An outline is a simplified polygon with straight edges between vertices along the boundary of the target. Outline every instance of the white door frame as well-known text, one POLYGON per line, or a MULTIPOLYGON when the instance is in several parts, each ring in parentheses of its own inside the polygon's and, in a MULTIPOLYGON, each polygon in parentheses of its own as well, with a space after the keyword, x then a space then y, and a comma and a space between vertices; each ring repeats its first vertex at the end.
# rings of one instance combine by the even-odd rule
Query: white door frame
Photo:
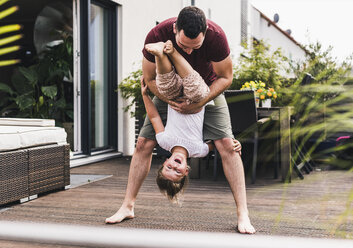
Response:
POLYGON ((73 44, 74 54, 73 52, 74 60, 74 81, 73 79, 74 85, 73 84, 74 89, 73 92, 74 96, 73 100, 74 110, 74 144, 73 153, 81 153, 82 149, 81 148, 81 93, 80 95, 81 89, 81 83, 80 85, 81 77, 81 72, 80 65, 81 67, 80 58, 80 0, 73 0, 73 44))

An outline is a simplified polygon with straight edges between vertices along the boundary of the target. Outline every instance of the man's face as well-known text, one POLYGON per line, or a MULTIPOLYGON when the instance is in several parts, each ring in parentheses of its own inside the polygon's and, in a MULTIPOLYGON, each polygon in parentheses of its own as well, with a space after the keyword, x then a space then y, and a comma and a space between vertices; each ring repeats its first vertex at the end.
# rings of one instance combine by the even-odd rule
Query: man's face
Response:
POLYGON ((180 181, 183 177, 188 175, 189 170, 187 166, 187 162, 185 158, 185 157, 180 154, 176 153, 173 153, 171 157, 165 161, 163 165, 162 174, 165 178, 174 182, 176 182, 180 181))
POLYGON ((177 46, 178 45, 185 53, 190 54, 192 53, 194 49, 198 49, 202 46, 205 36, 202 32, 195 38, 193 39, 191 39, 186 36, 185 35, 183 30, 179 31, 177 31, 175 24, 174 25, 173 29, 175 34, 177 46))

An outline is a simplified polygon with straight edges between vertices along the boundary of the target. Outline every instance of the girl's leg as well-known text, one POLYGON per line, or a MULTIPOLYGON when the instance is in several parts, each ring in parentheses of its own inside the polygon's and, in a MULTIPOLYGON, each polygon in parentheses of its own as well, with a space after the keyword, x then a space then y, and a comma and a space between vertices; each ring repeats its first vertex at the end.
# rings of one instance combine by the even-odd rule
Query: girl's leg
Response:
POLYGON ((156 84, 157 88, 161 95, 171 100, 180 97, 182 93, 182 83, 179 76, 176 74, 174 69, 168 57, 164 52, 165 44, 164 42, 159 42, 157 43, 151 43, 145 45, 146 50, 155 56, 157 77, 156 75, 156 84))
POLYGON ((174 48, 172 43, 169 39, 165 44, 164 52, 168 55, 174 66, 178 74, 181 78, 184 78, 191 74, 194 70, 192 67, 180 53, 175 49, 174 48))
POLYGON ((183 92, 184 96, 192 102, 199 102, 206 97, 209 93, 209 89, 208 85, 204 82, 203 78, 199 75, 185 59, 176 49, 175 50, 171 41, 166 41, 164 52, 168 55, 174 66, 178 74, 181 78, 181 83, 183 86, 183 92))
POLYGON ((154 43, 146 44, 145 47, 147 51, 155 56, 156 66, 156 70, 158 74, 163 74, 171 72, 173 70, 171 62, 170 62, 168 57, 163 51, 165 47, 165 43, 163 42, 156 42, 158 43, 154 43))

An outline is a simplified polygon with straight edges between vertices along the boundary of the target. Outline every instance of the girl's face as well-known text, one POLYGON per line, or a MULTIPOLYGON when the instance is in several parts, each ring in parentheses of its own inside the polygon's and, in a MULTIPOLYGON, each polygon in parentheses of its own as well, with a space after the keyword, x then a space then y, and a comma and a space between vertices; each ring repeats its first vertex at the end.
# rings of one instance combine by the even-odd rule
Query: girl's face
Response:
POLYGON ((186 157, 182 154, 177 152, 174 152, 170 158, 165 161, 163 165, 162 174, 165 178, 174 182, 176 182, 180 181, 183 177, 188 175, 189 171, 188 167, 187 166, 187 161, 186 157))

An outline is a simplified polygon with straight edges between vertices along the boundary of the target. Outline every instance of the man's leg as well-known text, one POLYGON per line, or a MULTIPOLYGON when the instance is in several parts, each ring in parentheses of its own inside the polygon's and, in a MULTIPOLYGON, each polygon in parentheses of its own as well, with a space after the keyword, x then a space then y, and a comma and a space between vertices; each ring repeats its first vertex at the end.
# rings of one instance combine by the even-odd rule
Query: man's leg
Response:
POLYGON ((224 138, 215 141, 216 147, 220 154, 222 160, 223 168, 226 177, 228 181, 237 207, 238 227, 239 232, 244 233, 255 233, 255 230, 250 221, 248 212, 246 194, 245 179, 243 165, 241 158, 238 152, 233 151, 233 142, 232 138, 224 138))
POLYGON ((114 215, 110 217, 105 220, 106 223, 118 223, 125 219, 129 219, 134 218, 134 206, 137 195, 142 184, 144 180, 148 174, 150 170, 153 149, 156 145, 156 141, 142 137, 139 137, 136 146, 131 162, 130 166, 128 182, 125 197, 121 207, 114 215))
POLYGON ((251 224, 248 214, 246 195, 244 171, 242 161, 239 153, 233 150, 233 137, 228 107, 224 95, 222 94, 214 99, 214 105, 206 105, 205 110, 204 131, 204 140, 214 140, 217 149, 221 156, 225 175, 230 185, 237 208, 238 226, 239 233, 254 233, 255 229, 251 224))
MULTIPOLYGON (((106 219, 106 223, 117 223, 127 218, 134 218, 134 206, 137 195, 142 184, 144 180, 148 174, 150 169, 152 156, 152 152, 157 143, 155 140, 155 133, 152 125, 148 118, 146 118, 143 126, 140 131, 139 137, 137 141, 136 147, 131 161, 128 182, 125 197, 121 207, 114 215, 106 219)), ((167 104, 154 96, 153 101, 163 121, 165 122, 167 118, 167 104)))

